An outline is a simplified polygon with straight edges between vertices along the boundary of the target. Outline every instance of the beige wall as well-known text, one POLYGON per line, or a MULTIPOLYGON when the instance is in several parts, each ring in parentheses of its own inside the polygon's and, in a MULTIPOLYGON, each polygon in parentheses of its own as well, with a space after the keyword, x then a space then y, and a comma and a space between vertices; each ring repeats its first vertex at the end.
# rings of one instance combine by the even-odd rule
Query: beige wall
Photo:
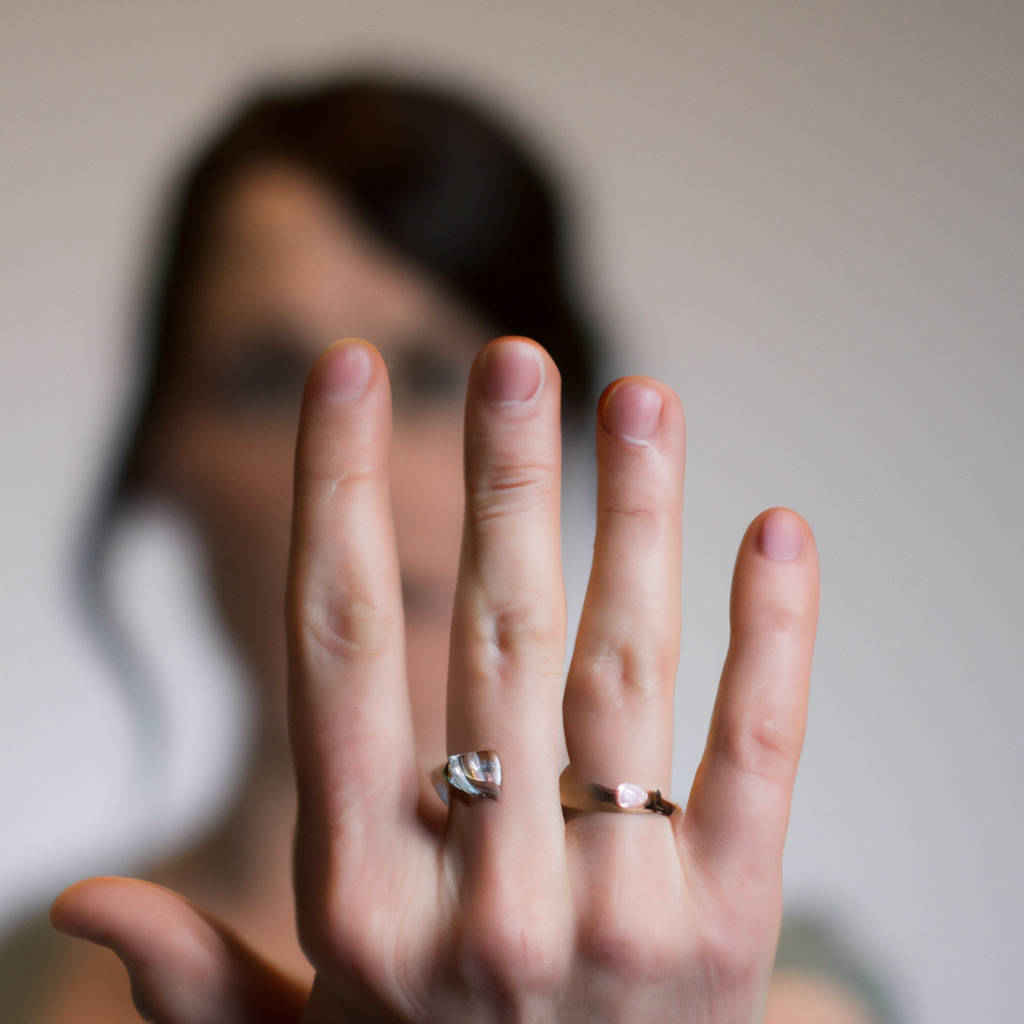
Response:
POLYGON ((0 19, 0 916, 7 918, 83 870, 115 868, 168 830, 215 810, 240 743, 231 687, 218 673, 213 636, 183 643, 203 617, 177 593, 190 585, 171 540, 137 537, 124 583, 165 664, 175 723, 175 777, 171 812, 152 829, 127 805, 131 726, 103 667, 77 628, 66 593, 65 564, 82 504, 129 386, 130 303, 167 168, 240 90, 256 78, 372 57, 473 85, 517 117, 579 187, 582 265, 626 369, 660 374, 683 395, 690 424, 684 648, 678 706, 677 789, 684 793, 701 745, 725 640, 730 561, 744 525, 759 509, 781 502, 802 510, 817 530, 823 563, 823 612, 808 740, 794 807, 785 875, 790 903, 833 906, 903 981, 910 1009, 933 1024, 1024 1020, 1020 967, 1024 959, 1024 337, 1024 6, 1018 2, 693 4, 657 0, 507 3, 302 1, 1 3, 0 19))

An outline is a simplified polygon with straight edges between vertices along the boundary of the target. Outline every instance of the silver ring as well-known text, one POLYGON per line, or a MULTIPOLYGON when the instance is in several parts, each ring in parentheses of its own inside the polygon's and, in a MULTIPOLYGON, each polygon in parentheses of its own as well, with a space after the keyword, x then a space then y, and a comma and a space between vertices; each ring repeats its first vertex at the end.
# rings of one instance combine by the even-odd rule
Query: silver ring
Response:
POLYGON ((449 787, 454 788, 471 797, 499 801, 502 776, 500 760, 496 752, 488 749, 449 756, 446 763, 435 769, 431 774, 431 781, 445 805, 449 805, 449 787))
POLYGON ((659 790, 648 790, 631 783, 622 783, 614 787, 607 787, 597 783, 581 783, 569 765, 563 772, 559 780, 561 804, 564 808, 586 812, 637 813, 649 812, 669 816, 681 809, 678 805, 664 798, 659 790))

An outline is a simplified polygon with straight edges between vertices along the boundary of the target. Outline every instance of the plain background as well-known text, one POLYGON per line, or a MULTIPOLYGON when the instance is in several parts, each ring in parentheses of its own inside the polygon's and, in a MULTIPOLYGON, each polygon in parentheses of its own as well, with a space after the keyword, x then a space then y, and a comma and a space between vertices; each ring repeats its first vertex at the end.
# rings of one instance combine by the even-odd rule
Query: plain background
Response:
POLYGON ((459 2, 15 2, 3 0, 0 24, 0 920, 9 922, 83 871, 119 870, 208 821, 225 801, 244 741, 229 664, 191 591, 195 575, 172 528, 142 524, 121 547, 125 600, 163 669, 174 733, 173 791, 157 820, 133 803, 134 730, 121 695, 73 616, 67 569, 84 505, 131 390, 131 320, 169 173, 250 83, 360 62, 465 85, 518 124, 574 188, 579 276, 625 370, 659 375, 682 394, 689 417, 684 643, 678 700, 676 793, 685 793, 700 751, 726 640, 730 564, 745 524, 764 506, 791 504, 811 520, 822 552, 823 606, 809 727, 785 862, 789 905, 827 908, 898 984, 914 1020, 943 1024, 1024 1020, 1024 583, 1024 6, 1018 2, 907 3, 459 2))

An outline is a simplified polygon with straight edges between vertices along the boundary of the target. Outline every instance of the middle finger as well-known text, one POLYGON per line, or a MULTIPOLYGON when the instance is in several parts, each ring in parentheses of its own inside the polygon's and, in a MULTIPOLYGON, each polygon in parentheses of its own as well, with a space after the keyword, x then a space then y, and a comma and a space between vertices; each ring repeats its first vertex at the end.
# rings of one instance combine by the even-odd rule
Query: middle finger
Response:
POLYGON ((565 636, 565 604, 560 552, 560 379, 553 362, 540 346, 523 338, 502 338, 485 347, 473 365, 467 398, 465 443, 466 509, 452 629, 448 700, 448 753, 493 748, 501 757, 503 777, 499 802, 453 798, 449 824, 469 868, 494 880, 529 877, 531 862, 550 878, 565 854, 557 785, 560 750, 560 706, 565 636))

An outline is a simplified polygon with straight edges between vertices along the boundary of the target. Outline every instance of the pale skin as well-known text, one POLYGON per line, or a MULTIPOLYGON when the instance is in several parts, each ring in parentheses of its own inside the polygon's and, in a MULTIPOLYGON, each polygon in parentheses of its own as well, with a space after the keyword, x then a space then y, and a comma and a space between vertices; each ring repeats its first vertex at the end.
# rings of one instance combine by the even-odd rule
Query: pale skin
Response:
MULTIPOLYGON (((346 328, 376 341, 338 341, 319 357, 306 385, 296 464, 287 612, 290 735, 299 793, 295 864, 298 934, 315 974, 311 997, 294 943, 266 938, 277 925, 225 892, 211 863, 176 870, 227 926, 160 886, 120 878, 81 882, 58 899, 52 917, 60 929, 115 949, 129 968, 139 1006, 156 1021, 597 1020, 755 1021, 763 1019, 781 907, 781 857, 803 731, 817 608, 817 561, 810 529, 794 512, 776 508, 755 519, 741 543, 733 585, 732 634, 709 740, 683 815, 562 814, 557 787, 564 741, 575 769, 585 778, 670 790, 672 700, 678 651, 684 425, 678 398, 657 381, 631 377, 608 388, 598 410, 598 523, 594 569, 563 699, 565 613, 559 554, 559 385, 557 369, 540 347, 525 339, 498 339, 472 363, 465 409, 465 520, 459 491, 459 410, 446 400, 403 408, 400 372, 393 426, 389 376, 427 323, 456 363, 468 360, 485 325, 429 281, 371 243, 318 184, 295 171, 274 167, 241 182, 225 211, 224 248, 248 239, 250 260, 215 262, 197 306, 198 344, 184 378, 201 382, 203 360, 216 364, 259 295, 265 319, 288 314, 306 327, 309 355, 322 333, 346 328), (446 752, 498 749, 506 774, 499 803, 454 798, 448 818, 425 778, 446 752), (231 929, 244 933, 263 953, 252 953, 231 929)), ((152 446, 161 486, 195 516, 205 534, 225 620, 250 660, 266 706, 259 776, 285 779, 280 713, 285 643, 267 598, 284 578, 288 432, 222 415, 197 386, 183 391, 152 446)), ((240 834, 262 813, 255 795, 240 805, 240 834)), ((291 821, 291 800, 281 795, 279 819, 291 821)))

